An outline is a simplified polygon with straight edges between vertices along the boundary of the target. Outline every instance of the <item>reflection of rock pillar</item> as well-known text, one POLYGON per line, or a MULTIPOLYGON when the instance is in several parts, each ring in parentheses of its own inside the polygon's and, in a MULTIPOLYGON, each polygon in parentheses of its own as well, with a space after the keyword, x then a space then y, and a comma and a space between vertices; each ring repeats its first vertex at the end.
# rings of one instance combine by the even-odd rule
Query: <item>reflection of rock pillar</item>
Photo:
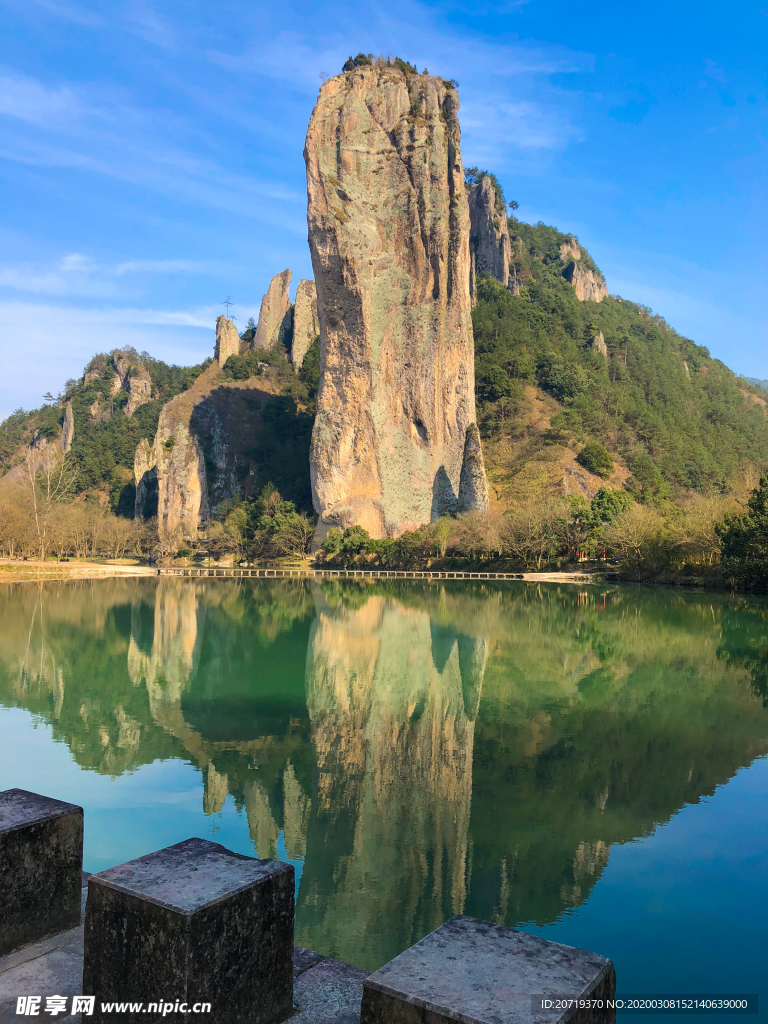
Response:
POLYGON ((172 579, 160 579, 155 592, 154 625, 151 654, 145 654, 132 634, 128 654, 128 670, 133 683, 146 682, 153 717, 157 719, 156 710, 158 705, 168 705, 178 702, 191 677, 199 652, 200 625, 198 621, 200 606, 198 588, 188 581, 172 579))
POLYGON ((319 935, 327 935, 339 956, 356 962, 356 935, 381 934, 381 962, 464 907, 467 885, 467 846, 471 800, 474 718, 484 669, 485 644, 443 626, 434 627, 427 612, 375 595, 359 608, 328 608, 321 599, 308 653, 307 697, 318 768, 318 805, 300 897, 297 927, 311 929, 317 943, 319 935), (349 815, 354 833, 353 848, 333 860, 334 888, 320 892, 323 851, 316 845, 334 846, 334 818, 349 815), (388 918, 395 910, 402 923, 399 936, 393 936, 388 918), (358 893, 375 887, 377 901, 360 900, 358 893), (349 935, 348 946, 339 946, 341 935, 349 935), (463 666, 467 671, 466 688, 461 675, 463 666))
POLYGON ((213 764, 209 764, 206 773, 203 803, 204 813, 208 815, 218 813, 222 810, 228 794, 228 778, 226 774, 220 773, 216 770, 213 764))
POLYGON ((289 761, 283 774, 284 809, 284 836, 287 855, 290 860, 303 860, 306 853, 306 841, 310 810, 310 801, 304 792, 297 778, 292 764, 289 761))
POLYGON ((260 859, 269 858, 277 858, 277 842, 279 834, 279 830, 270 810, 267 792, 259 780, 256 779, 244 786, 245 807, 250 836, 260 859))

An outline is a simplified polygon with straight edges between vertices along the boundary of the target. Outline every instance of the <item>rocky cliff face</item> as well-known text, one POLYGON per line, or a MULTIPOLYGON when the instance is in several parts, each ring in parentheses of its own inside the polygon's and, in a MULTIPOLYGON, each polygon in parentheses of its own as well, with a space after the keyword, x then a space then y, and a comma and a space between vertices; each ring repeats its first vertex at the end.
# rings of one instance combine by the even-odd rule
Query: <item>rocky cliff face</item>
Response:
MULTIPOLYGON (((134 466, 136 486, 136 515, 145 519, 155 513, 155 502, 161 548, 172 552, 184 542, 196 542, 211 509, 224 500, 240 493, 249 494, 256 472, 252 442, 266 402, 273 394, 272 384, 260 377, 238 382, 225 379, 218 361, 214 361, 197 379, 191 387, 166 404, 161 413, 153 447, 142 439, 137 449, 134 466)), ((216 352, 225 353, 233 333, 218 318, 216 352)))
POLYGON ((576 238, 572 238, 560 245, 560 260, 566 264, 563 270, 563 275, 573 287, 579 300, 600 302, 609 295, 604 278, 597 270, 584 265, 582 261, 583 254, 580 246, 576 238))
POLYGON ((135 500, 135 518, 139 519, 152 518, 157 514, 157 461, 154 449, 144 437, 137 447, 134 459, 134 477, 136 489, 135 500))
POLYGON ((66 405, 61 437, 61 450, 65 455, 70 451, 75 432, 74 417, 71 400, 66 405))
POLYGON ((141 363, 131 358, 123 352, 118 350, 113 353, 113 364, 117 375, 113 382, 112 389, 113 395, 124 389, 129 392, 129 398, 123 410, 126 416, 131 417, 136 409, 152 400, 152 386, 149 372, 141 363))
POLYGON ((457 509, 467 428, 475 421, 473 346, 469 284, 469 215, 460 150, 457 92, 440 78, 405 74, 394 67, 361 67, 325 82, 311 118, 306 143, 309 239, 317 289, 321 344, 321 376, 311 454, 313 497, 320 518, 318 537, 330 528, 360 524, 376 537, 393 536, 457 509))
POLYGON ((493 277, 506 287, 510 286, 510 264, 512 253, 506 211, 498 209, 496 190, 490 177, 484 176, 480 182, 468 189, 468 201, 470 222, 471 294, 475 295, 475 281, 478 276, 485 275, 493 277))
POLYGON ((292 320, 292 311, 289 294, 289 289, 292 277, 292 271, 287 269, 272 278, 266 294, 262 298, 258 323, 252 344, 253 349, 271 350, 280 341, 286 341, 290 336, 292 320))
POLYGON ((238 356, 240 351, 240 338, 235 324, 224 315, 217 317, 216 328, 216 339, 214 353, 214 358, 222 367, 230 356, 238 356))
POLYGON ((293 335, 291 353, 292 362, 297 370, 302 366, 307 350, 319 334, 319 325, 317 309, 317 297, 314 280, 301 279, 297 287, 293 316, 293 335))

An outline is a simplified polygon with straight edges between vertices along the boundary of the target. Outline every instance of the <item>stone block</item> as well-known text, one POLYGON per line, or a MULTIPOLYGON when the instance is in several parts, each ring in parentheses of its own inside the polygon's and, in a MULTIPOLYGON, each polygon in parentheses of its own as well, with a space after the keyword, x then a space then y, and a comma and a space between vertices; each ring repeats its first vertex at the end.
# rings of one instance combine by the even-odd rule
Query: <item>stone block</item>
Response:
POLYGON ((602 956, 472 918, 457 915, 364 981, 360 1024, 441 1024, 458 1020, 466 1024, 556 1024, 567 1021, 571 1024, 588 1024, 615 1020, 615 1014, 571 1009, 561 1013, 538 1013, 532 1009, 532 996, 542 994, 611 998, 615 992, 615 973, 612 963, 602 956))
POLYGON ((83 841, 83 808, 19 789, 0 791, 0 892, 2 896, 2 913, 0 917, 0 956, 56 933, 77 926, 80 920, 81 877, 83 841))
POLYGON ((359 1024, 363 981, 368 976, 366 971, 333 959, 322 959, 319 963, 299 975, 295 981, 294 999, 296 1015, 291 1018, 290 1024, 359 1024))
POLYGON ((211 1024, 271 1024, 285 1019, 293 1010, 294 866, 273 860, 258 860, 233 853, 220 845, 201 839, 191 839, 90 877, 85 917, 83 993, 96 996, 96 1020, 100 1001, 159 1003, 158 1012, 124 1013, 120 1020, 150 1022, 163 1020, 162 1003, 210 1003, 212 1008, 204 1017, 211 1024))

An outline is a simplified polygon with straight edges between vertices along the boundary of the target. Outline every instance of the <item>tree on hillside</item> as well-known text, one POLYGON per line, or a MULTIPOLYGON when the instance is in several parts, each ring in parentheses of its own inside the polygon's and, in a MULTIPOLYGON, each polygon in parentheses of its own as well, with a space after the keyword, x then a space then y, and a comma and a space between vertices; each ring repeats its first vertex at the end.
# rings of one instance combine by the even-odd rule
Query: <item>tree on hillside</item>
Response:
POLYGON ((716 529, 721 539, 722 551, 721 557, 723 574, 726 579, 738 580, 748 587, 763 590, 768 586, 768 477, 763 477, 749 499, 746 516, 727 515, 716 529))

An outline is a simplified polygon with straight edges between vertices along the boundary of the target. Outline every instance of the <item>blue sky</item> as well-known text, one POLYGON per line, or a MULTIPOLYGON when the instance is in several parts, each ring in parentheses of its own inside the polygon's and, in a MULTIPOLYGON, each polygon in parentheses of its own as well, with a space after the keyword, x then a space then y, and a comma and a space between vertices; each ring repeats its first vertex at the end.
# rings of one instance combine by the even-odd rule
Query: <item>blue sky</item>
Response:
POLYGON ((0 414, 40 404, 44 391, 57 391, 95 352, 129 344, 174 362, 193 363, 212 352, 214 320, 229 293, 241 328, 257 308, 271 275, 291 266, 295 281, 311 274, 306 235, 303 141, 322 73, 337 73, 348 54, 360 51, 397 55, 460 83, 464 162, 495 171, 523 220, 542 220, 577 234, 604 271, 611 291, 648 304, 739 372, 768 378, 766 254, 768 231, 768 4, 648 1, 643 5, 529 0, 303 4, 180 0, 0 0, 0 414))

